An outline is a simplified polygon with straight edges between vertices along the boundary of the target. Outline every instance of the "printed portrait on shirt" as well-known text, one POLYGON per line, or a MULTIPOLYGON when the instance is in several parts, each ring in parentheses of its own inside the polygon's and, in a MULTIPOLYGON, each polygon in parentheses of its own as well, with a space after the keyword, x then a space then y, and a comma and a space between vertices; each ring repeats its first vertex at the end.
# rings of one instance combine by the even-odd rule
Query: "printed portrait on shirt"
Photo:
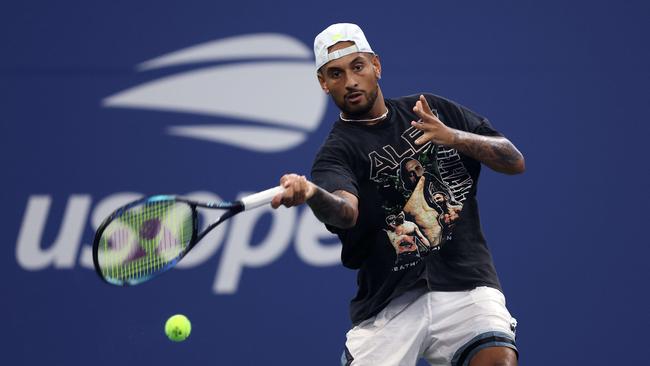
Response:
POLYGON ((472 181, 455 150, 428 144, 424 148, 410 156, 402 157, 391 171, 385 171, 377 177, 378 189, 384 201, 383 207, 386 225, 384 230, 395 251, 396 258, 393 271, 399 271, 415 264, 424 256, 438 249, 446 242, 452 239, 455 225, 461 218, 463 196, 458 197, 456 192, 463 192, 471 187, 472 181), (447 182, 441 172, 447 173, 445 164, 454 163, 454 168, 447 182))

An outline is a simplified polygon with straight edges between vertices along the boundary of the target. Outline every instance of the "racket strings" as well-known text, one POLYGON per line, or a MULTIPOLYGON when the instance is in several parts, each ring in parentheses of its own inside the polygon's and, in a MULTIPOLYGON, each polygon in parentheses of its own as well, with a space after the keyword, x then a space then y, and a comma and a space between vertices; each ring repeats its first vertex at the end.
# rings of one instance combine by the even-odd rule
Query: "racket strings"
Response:
POLYGON ((144 281, 159 272, 163 271, 178 260, 188 248, 193 234, 194 227, 192 207, 182 202, 168 201, 156 201, 142 204, 126 210, 107 225, 102 234, 98 252, 98 262, 103 275, 110 282, 120 284, 125 282, 133 284, 144 281))

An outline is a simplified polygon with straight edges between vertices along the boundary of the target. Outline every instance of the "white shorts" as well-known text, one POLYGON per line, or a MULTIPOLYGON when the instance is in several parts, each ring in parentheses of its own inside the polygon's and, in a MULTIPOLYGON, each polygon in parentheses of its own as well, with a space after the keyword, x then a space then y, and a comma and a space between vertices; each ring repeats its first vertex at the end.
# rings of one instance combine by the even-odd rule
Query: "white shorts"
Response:
POLYGON ((516 351, 515 340, 516 321, 507 310, 503 294, 496 289, 488 287, 478 287, 470 291, 450 292, 428 292, 424 289, 412 290, 391 301, 379 314, 362 322, 347 333, 346 349, 342 357, 342 365, 361 366, 379 366, 416 365, 418 359, 423 358, 432 365, 466 366, 478 351, 487 347, 502 346, 511 348, 516 351))

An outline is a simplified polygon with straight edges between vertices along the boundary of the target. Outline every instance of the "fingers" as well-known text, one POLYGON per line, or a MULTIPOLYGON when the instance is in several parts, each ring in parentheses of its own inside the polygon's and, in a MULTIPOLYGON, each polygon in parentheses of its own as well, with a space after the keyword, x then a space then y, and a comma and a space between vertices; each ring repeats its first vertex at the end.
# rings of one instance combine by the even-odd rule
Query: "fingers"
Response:
MULTIPOLYGON (((422 119, 424 119, 428 117, 425 111, 423 103, 424 96, 420 95, 420 97, 413 108, 413 111, 422 119)), ((424 103, 426 103, 425 99, 424 103)))
POLYGON ((436 143, 440 142, 440 137, 444 124, 438 119, 437 114, 433 112, 424 96, 420 95, 413 108, 414 113, 420 118, 418 121, 411 121, 411 126, 424 133, 413 142, 417 145, 421 145, 430 141, 436 143))
POLYGON ((419 101, 421 108, 425 114, 429 115, 434 116, 434 114, 431 109, 426 99, 423 95, 420 95, 418 103, 419 101))
POLYGON ((280 193, 273 198, 271 202, 271 207, 275 209, 277 209, 281 204, 282 193, 280 193))
POLYGON ((310 186, 309 182, 305 176, 301 176, 294 174, 286 174, 280 180, 280 184, 285 190, 273 198, 271 205, 273 208, 277 208, 282 205, 289 207, 296 206, 304 203, 308 197, 307 196, 310 186))
POLYGON ((413 108, 413 111, 423 120, 427 120, 431 118, 437 118, 436 114, 432 111, 426 99, 423 95, 420 95, 419 100, 418 100, 413 108))
POLYGON ((414 142, 417 145, 421 145, 431 140, 428 134, 423 134, 423 135, 417 138, 414 142))

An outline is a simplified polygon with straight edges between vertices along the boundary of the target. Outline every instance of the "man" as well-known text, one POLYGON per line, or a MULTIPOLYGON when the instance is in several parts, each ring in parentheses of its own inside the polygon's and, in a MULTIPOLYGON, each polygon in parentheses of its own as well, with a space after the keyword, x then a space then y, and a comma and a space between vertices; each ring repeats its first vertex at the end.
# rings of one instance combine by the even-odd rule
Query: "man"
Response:
POLYGON ((451 239, 453 227, 456 220, 460 219, 460 212, 463 206, 452 205, 448 204, 449 200, 444 192, 434 192, 433 195, 433 199, 436 209, 439 214, 438 221, 442 229, 442 236, 451 239))
POLYGON ((413 259, 419 259, 422 253, 428 252, 430 248, 430 244, 426 237, 421 233, 417 225, 412 222, 404 220, 405 214, 402 212, 396 216, 392 214, 385 219, 388 226, 384 231, 387 233, 388 237, 396 251, 396 258, 395 265, 399 266, 406 262, 413 262, 413 259))
POLYGON ((381 75, 381 64, 359 27, 353 24, 333 24, 316 37, 314 47, 318 80, 324 92, 330 95, 341 113, 315 159, 312 170, 312 181, 295 174, 284 175, 280 181, 285 191, 273 198, 272 207, 299 205, 306 202, 317 216, 342 242, 342 262, 347 267, 358 270, 358 293, 351 302, 350 313, 354 326, 347 334, 343 365, 415 365, 419 357, 434 365, 517 365, 514 328, 515 322, 507 310, 496 273, 479 224, 476 189, 481 163, 499 172, 514 174, 524 172, 524 158, 510 142, 493 128, 485 118, 451 101, 430 94, 385 100, 378 82, 381 75), (438 214, 424 199, 424 178, 410 191, 402 182, 400 162, 407 157, 418 161, 425 172, 443 183, 453 195, 455 210, 461 216, 454 221, 453 231, 437 242, 437 248, 405 265, 395 266, 396 254, 386 230, 386 218, 404 212, 406 220, 416 223, 423 234, 439 227, 438 214), (418 217, 420 210, 429 210, 430 215, 418 217), (418 184, 423 192, 416 195, 418 184))
MULTIPOLYGON (((440 177, 431 173, 427 172, 419 161, 413 158, 403 158, 400 164, 400 173, 402 184, 406 191, 411 192, 409 199, 403 208, 403 210, 415 219, 417 224, 422 227, 428 239, 432 246, 437 247, 444 240, 450 238, 450 225, 445 224, 444 215, 448 213, 444 211, 444 208, 434 199, 442 194, 452 196, 451 190, 440 177)), ((462 209, 462 205, 456 205, 455 209, 459 211, 462 209)), ((432 165, 431 170, 436 171, 436 167, 432 165)))

